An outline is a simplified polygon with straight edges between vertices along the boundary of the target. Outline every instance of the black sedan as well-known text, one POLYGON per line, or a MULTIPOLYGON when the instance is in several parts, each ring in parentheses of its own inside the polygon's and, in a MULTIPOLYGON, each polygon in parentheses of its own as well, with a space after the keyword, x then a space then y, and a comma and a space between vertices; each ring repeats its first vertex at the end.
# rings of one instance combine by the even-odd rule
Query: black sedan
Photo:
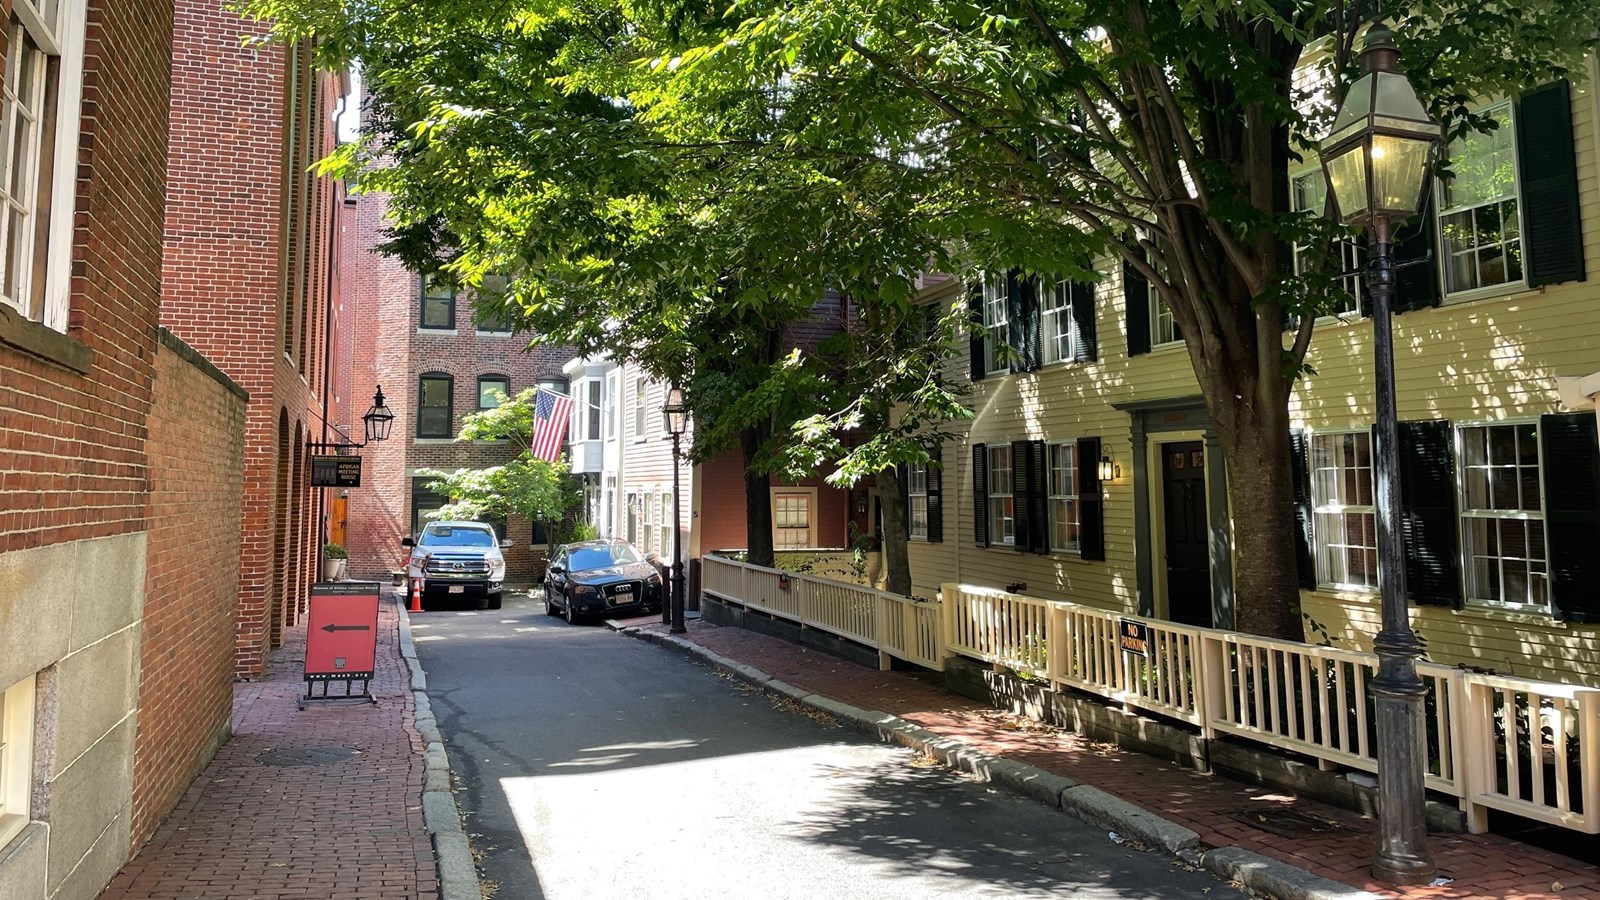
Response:
POLYGON ((548 615, 564 615, 570 624, 590 615, 636 615, 660 611, 666 595, 660 571, 627 541, 605 539, 567 544, 559 547, 547 567, 545 581, 545 610, 548 615))

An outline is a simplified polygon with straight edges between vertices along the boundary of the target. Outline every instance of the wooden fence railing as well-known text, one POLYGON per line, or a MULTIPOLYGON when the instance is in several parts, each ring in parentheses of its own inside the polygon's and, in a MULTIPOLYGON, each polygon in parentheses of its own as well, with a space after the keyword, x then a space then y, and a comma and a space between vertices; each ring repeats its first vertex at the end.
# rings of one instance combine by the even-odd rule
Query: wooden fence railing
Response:
MULTIPOLYGON (((723 599, 842 636, 877 649, 884 667, 891 656, 939 670, 951 655, 966 656, 1195 726, 1207 740, 1225 734, 1314 758, 1322 765, 1376 772, 1375 709, 1369 688, 1378 666, 1373 654, 1207 629, 967 585, 945 584, 938 602, 918 601, 856 585, 706 556, 702 563, 704 590, 723 599)), ((1483 831, 1490 808, 1590 834, 1600 833, 1600 691, 1423 663, 1417 667, 1426 689, 1423 735, 1427 787, 1460 800, 1472 831, 1483 831)))

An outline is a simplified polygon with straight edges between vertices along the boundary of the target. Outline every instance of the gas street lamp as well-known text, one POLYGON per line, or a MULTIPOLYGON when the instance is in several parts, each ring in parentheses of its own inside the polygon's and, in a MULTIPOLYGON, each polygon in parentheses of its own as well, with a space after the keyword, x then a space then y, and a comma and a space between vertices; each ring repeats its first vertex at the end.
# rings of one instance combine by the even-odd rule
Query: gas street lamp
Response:
POLYGON ((674 531, 671 576, 671 594, 669 615, 664 615, 664 623, 669 623, 669 633, 680 634, 686 632, 683 564, 681 556, 681 490, 680 481, 681 459, 681 438, 686 429, 688 414, 681 389, 674 386, 669 389, 663 411, 665 426, 672 437, 673 457, 673 519, 674 531))
POLYGON ((375 391, 373 404, 362 418, 365 426, 365 443, 380 442, 388 439, 394 415, 387 405, 380 386, 375 391))
POLYGON ((1338 219, 1345 224, 1370 228, 1373 245, 1366 278, 1373 309, 1376 409, 1374 460, 1382 627, 1374 642, 1380 668, 1371 685, 1376 699, 1377 759, 1379 783, 1379 845, 1372 864, 1373 877, 1398 885, 1428 882, 1436 867, 1426 848, 1424 699, 1427 691, 1415 668, 1423 648, 1410 626, 1406 601, 1405 558, 1400 529, 1399 458, 1391 325, 1394 228, 1421 210, 1442 135, 1406 77, 1397 68, 1398 53, 1392 31, 1380 21, 1369 29, 1360 58, 1362 73, 1339 108, 1331 133, 1322 143, 1320 157, 1338 219))

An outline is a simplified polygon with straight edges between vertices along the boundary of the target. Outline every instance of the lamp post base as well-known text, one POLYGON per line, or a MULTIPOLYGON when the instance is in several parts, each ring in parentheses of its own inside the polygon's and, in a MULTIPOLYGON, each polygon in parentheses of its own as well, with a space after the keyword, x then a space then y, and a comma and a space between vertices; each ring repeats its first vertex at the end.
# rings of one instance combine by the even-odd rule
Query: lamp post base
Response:
POLYGON ((1370 871, 1374 879, 1383 883, 1399 886, 1415 886, 1428 884, 1434 879, 1436 870, 1435 864, 1427 858, 1403 857, 1391 857, 1380 854, 1375 857, 1370 871))

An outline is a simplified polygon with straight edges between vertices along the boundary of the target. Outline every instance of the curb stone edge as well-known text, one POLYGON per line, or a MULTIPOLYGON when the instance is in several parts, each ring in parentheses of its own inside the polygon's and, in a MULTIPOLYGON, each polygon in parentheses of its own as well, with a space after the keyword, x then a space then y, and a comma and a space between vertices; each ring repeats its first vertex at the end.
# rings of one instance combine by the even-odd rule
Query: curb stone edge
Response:
POLYGON ((983 752, 955 738, 948 738, 886 712, 862 709, 795 686, 751 666, 726 657, 685 638, 606 620, 606 626, 619 634, 661 645, 709 663, 713 669, 774 695, 784 697, 826 713, 850 727, 885 742, 899 744, 928 755, 950 769, 968 773, 1058 809, 1082 821, 1121 833, 1273 900, 1380 900, 1378 895, 1330 880, 1307 870, 1237 847, 1202 848, 1197 833, 1104 791, 1030 765, 983 752))
POLYGON ((432 837, 438 874, 440 900, 481 900, 482 894, 475 862, 451 788, 449 762, 427 692, 426 675, 417 657, 407 607, 390 593, 391 600, 398 607, 400 619, 400 653, 411 673, 410 684, 413 695, 415 727, 424 744, 425 776, 422 801, 425 828, 432 837))

